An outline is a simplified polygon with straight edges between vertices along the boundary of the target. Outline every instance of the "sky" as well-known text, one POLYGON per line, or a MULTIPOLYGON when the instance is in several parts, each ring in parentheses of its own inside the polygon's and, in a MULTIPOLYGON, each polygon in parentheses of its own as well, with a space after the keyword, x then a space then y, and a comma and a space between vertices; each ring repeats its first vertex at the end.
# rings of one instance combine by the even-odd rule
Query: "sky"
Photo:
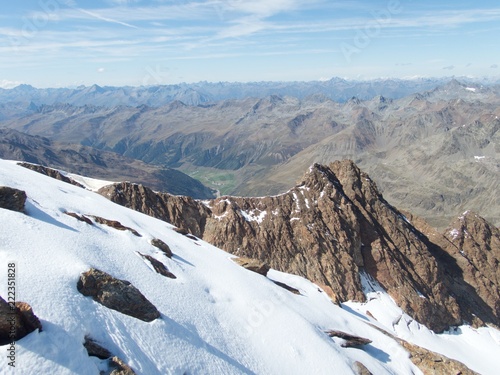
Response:
POLYGON ((325 80, 335 77, 356 79, 435 77, 500 77, 500 5, 497 0, 455 1, 425 0, 366 0, 360 1, 288 0, 24 0, 3 2, 0 17, 0 87, 9 88, 24 83, 39 87, 72 87, 80 85, 134 86, 199 82, 242 81, 300 81, 325 80))

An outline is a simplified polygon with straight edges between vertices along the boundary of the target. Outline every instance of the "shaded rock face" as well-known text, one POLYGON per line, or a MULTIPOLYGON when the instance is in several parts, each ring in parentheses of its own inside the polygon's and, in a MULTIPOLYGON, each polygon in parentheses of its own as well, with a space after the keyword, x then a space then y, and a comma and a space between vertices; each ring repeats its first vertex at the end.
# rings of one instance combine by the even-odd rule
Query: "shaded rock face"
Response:
POLYGON ((63 175, 60 171, 47 167, 42 166, 40 165, 23 162, 17 164, 18 165, 37 172, 43 174, 47 176, 82 188, 86 188, 84 186, 72 179, 68 177, 63 175))
POLYGON ((160 313, 152 303, 144 297, 141 292, 127 281, 117 279, 106 273, 93 268, 82 274, 77 284, 77 290, 85 296, 90 296, 97 302, 109 308, 144 321, 150 322, 160 317, 160 313))
POLYGON ((417 228, 432 240, 432 247, 445 250, 441 254, 442 261, 446 263, 451 287, 461 304, 467 311, 466 320, 475 325, 480 325, 486 322, 499 325, 500 309, 500 230, 487 222, 475 212, 466 212, 456 218, 443 233, 439 233, 422 220, 417 218, 410 218, 417 228))
POLYGON ((9 187, 4 186, 0 186, 0 208, 21 212, 24 212, 25 203, 27 198, 26 193, 23 191, 9 187))
MULTIPOLYGON (((202 202, 166 194, 157 194, 141 185, 119 184, 104 188, 99 191, 113 201, 171 223, 235 255, 259 260, 278 270, 304 276, 324 289, 336 303, 348 300, 364 301, 365 297, 359 275, 363 270, 380 283, 404 311, 437 332, 465 322, 499 324, 498 293, 475 287, 481 285, 498 285, 498 280, 471 270, 478 267, 481 257, 471 258, 468 266, 462 261, 458 261, 449 240, 443 239, 443 244, 417 226, 403 214, 385 201, 374 182, 351 161, 345 160, 328 165, 313 165, 296 186, 284 194, 257 198, 235 197, 224 197, 202 202)), ((483 243, 490 241, 489 247, 496 246, 494 231, 490 228, 492 234, 491 241, 486 229, 467 239, 468 249, 482 249, 483 243)), ((495 264, 491 256, 484 261, 493 261, 492 272, 495 264)))
POLYGON ((42 326, 38 318, 34 313, 30 305, 24 302, 15 302, 15 304, 9 304, 0 296, 0 345, 4 345, 10 343, 10 342, 19 340, 27 335, 37 329, 42 330, 42 326))

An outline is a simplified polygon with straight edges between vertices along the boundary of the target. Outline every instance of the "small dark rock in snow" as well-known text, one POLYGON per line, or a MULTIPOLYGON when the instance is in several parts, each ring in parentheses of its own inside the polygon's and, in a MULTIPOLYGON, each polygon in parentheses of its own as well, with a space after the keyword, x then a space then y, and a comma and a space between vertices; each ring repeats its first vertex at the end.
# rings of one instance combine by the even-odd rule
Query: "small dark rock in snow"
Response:
POLYGON ((143 253, 139 253, 143 258, 148 260, 151 264, 156 272, 164 276, 169 278, 176 279, 176 276, 168 270, 168 268, 160 261, 151 256, 142 254, 143 253))
POLYGON ((170 258, 174 255, 173 254, 170 248, 164 241, 160 240, 161 239, 153 238, 155 239, 151 240, 151 244, 159 249, 169 258, 170 258))
POLYGON ((94 356, 101 359, 105 359, 109 358, 113 355, 110 351, 103 347, 90 337, 87 334, 85 337, 84 346, 87 351, 89 356, 94 356))
POLYGON ((0 208, 8 209, 13 211, 24 212, 25 203, 27 197, 24 191, 9 187, 4 186, 0 186, 0 208))
POLYGON ((328 330, 330 331, 326 331, 327 335, 331 337, 337 337, 345 340, 345 342, 340 346, 345 347, 359 347, 368 344, 370 344, 372 341, 368 339, 344 332, 335 330, 328 330))

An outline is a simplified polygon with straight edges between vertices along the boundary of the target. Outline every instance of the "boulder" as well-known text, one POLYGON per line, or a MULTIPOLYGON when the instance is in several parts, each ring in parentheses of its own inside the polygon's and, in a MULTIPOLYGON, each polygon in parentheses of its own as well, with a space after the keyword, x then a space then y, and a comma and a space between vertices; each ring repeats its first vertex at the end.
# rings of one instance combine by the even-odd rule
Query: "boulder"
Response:
POLYGON ((24 302, 15 302, 14 304, 6 302, 1 296, 0 298, 0 345, 4 345, 10 343, 10 342, 19 340, 37 329, 41 331, 42 330, 42 326, 38 318, 34 313, 30 305, 24 302))
POLYGON ((160 261, 151 256, 140 253, 138 254, 143 258, 149 261, 150 263, 153 267, 156 272, 164 276, 172 279, 176 279, 176 276, 168 270, 168 268, 160 261))
POLYGON ((90 270, 81 274, 80 278, 77 284, 78 291, 85 296, 90 296, 97 302, 106 307, 147 322, 150 322, 160 317, 160 313, 152 303, 136 288, 128 281, 117 279, 106 273, 97 269, 91 268, 90 270))
POLYGON ((232 260, 236 263, 248 270, 255 272, 264 276, 266 276, 270 268, 267 264, 259 260, 242 257, 238 258, 233 258, 232 260))
POLYGON ((173 254, 170 248, 165 242, 160 239, 155 238, 151 240, 151 244, 161 250, 168 258, 172 258, 173 254))
POLYGON ((111 357, 112 353, 108 350, 99 344, 89 336, 87 334, 85 337, 84 346, 87 351, 89 356, 93 356, 97 357, 101 359, 107 359, 111 357))
POLYGON ((13 211, 24 212, 25 204, 27 197, 24 191, 9 187, 4 186, 0 186, 0 208, 8 209, 13 211))
POLYGON ((109 366, 114 369, 113 370, 110 374, 111 375, 136 375, 132 368, 125 363, 119 358, 115 356, 110 359, 109 364, 109 366))
POLYGON ((349 347, 352 347, 357 348, 371 343, 372 341, 368 339, 364 338, 351 334, 342 331, 334 330, 330 330, 325 333, 330 337, 337 337, 342 339, 346 341, 340 345, 345 348, 349 347))

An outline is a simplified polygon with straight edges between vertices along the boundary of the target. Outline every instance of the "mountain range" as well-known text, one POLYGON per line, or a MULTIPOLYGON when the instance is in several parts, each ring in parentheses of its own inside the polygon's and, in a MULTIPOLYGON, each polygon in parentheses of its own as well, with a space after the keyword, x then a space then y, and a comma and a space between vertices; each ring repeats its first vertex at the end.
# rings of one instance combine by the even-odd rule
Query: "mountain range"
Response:
MULTIPOLYGON (((3 106, 0 126, 65 144, 76 144, 115 153, 153 165, 178 169, 223 194, 248 196, 271 195, 284 192, 299 179, 304 170, 314 163, 326 164, 345 158, 352 159, 371 175, 388 200, 399 207, 425 218, 435 227, 443 230, 458 211, 475 210, 496 225, 500 224, 498 189, 500 180, 499 137, 500 96, 498 86, 452 80, 440 85, 436 80, 417 82, 434 85, 430 90, 392 98, 379 95, 368 100, 351 98, 344 102, 334 101, 324 94, 309 95, 305 89, 294 97, 277 95, 250 97, 189 105, 179 100, 157 107, 142 104, 138 106, 112 106, 112 100, 105 106, 67 104, 73 102, 69 96, 64 104, 35 104, 43 91, 24 87, 17 89, 26 93, 24 110, 17 111, 23 106, 3 106)), ((241 84, 242 97, 252 91, 253 84, 241 84)), ((349 86, 347 81, 333 80, 323 85, 349 86)), ((370 82, 352 87, 371 87, 376 83, 370 82)), ((390 90, 392 81, 380 81, 390 90)), ((215 83, 201 86, 214 87, 215 83)))
MULTIPOLYGON (((135 106, 146 105, 152 107, 160 107, 174 101, 180 101, 188 105, 201 105, 229 99, 262 98, 272 95, 295 97, 301 99, 312 97, 322 96, 337 102, 344 102, 353 97, 363 100, 367 100, 379 95, 394 99, 435 88, 446 83, 450 78, 383 79, 365 81, 347 80, 335 77, 329 80, 304 82, 217 82, 184 83, 173 85, 155 85, 135 87, 117 87, 92 85, 73 88, 56 88, 38 89, 24 83, 12 89, 0 89, 0 103, 31 103, 35 105, 65 103, 77 106, 82 106, 86 105, 112 107, 121 105, 128 106, 135 106)), ((498 87, 500 82, 494 80, 484 79, 480 81, 464 77, 459 80, 466 82, 478 82, 484 85, 498 87)))

